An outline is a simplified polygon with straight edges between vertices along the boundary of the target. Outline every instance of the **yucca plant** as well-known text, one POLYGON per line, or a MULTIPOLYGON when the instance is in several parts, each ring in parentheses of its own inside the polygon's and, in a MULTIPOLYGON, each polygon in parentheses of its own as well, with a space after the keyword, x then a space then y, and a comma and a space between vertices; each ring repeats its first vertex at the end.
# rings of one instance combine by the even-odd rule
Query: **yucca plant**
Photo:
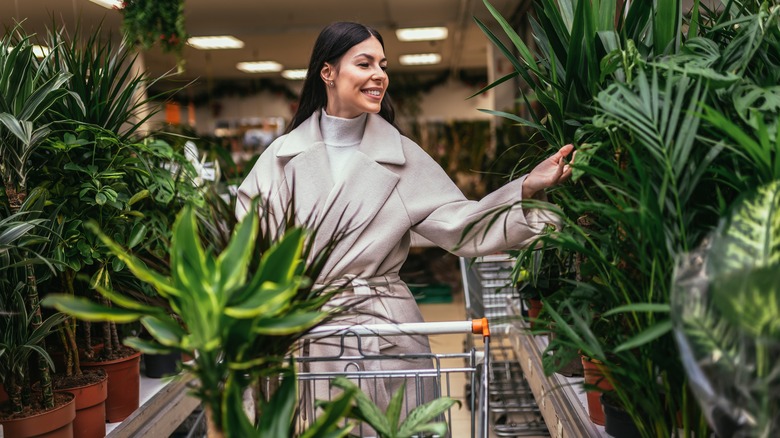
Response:
MULTIPOLYGON (((294 376, 286 378, 278 390, 288 395, 281 401, 269 396, 270 402, 264 402, 257 424, 253 424, 243 411, 241 402, 244 391, 262 377, 294 372, 294 368, 284 365, 290 349, 258 355, 257 342, 273 342, 274 337, 297 339, 306 331, 326 320, 330 313, 296 304, 294 298, 302 288, 304 263, 301 257, 306 234, 303 228, 290 228, 253 264, 255 245, 261 232, 259 216, 251 214, 238 224, 225 249, 217 253, 203 249, 193 208, 186 206, 177 219, 171 244, 170 273, 165 275, 150 269, 107 236, 95 228, 97 234, 139 279, 149 283, 168 303, 172 312, 134 300, 101 287, 97 290, 115 304, 112 308, 70 295, 54 295, 46 297, 46 303, 74 316, 87 320, 140 321, 152 336, 155 342, 134 338, 125 339, 126 344, 149 353, 163 353, 172 351, 195 352, 194 363, 184 367, 200 381, 194 392, 205 404, 214 436, 261 436, 288 437, 292 432, 295 401, 289 394, 297 394, 294 376), (288 407, 279 412, 280 403, 288 407)), ((318 422, 316 427, 333 428, 339 418, 332 417, 330 422, 318 422)), ((341 436, 347 432, 345 428, 333 436, 341 436)), ((348 404, 341 404, 336 408, 344 410, 348 404)))
POLYGON ((780 426, 780 179, 762 186, 739 204, 726 222, 697 250, 681 256, 676 269, 672 301, 676 340, 679 345, 686 371, 691 377, 691 385, 713 429, 721 436, 770 437, 780 426))

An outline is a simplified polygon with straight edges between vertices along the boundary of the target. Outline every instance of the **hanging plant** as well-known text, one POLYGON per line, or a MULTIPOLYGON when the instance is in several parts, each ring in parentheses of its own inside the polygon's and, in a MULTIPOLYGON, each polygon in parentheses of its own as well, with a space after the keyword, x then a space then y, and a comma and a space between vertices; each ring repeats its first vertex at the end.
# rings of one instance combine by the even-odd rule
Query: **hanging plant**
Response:
POLYGON ((177 63, 179 70, 183 70, 184 61, 182 51, 188 37, 185 27, 184 18, 184 0, 124 0, 122 9, 123 17, 122 29, 127 39, 131 42, 139 45, 145 49, 149 48, 158 43, 165 53, 174 53, 177 57, 177 63))

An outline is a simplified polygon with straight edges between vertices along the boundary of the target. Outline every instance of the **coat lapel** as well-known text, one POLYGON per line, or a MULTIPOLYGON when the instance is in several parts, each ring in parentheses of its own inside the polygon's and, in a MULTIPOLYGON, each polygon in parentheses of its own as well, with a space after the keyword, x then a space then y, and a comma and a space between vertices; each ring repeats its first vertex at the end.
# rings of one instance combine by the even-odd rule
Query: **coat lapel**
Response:
POLYGON ((405 161, 399 131, 377 115, 369 114, 360 148, 349 161, 343 178, 334 186, 330 173, 328 158, 319 127, 319 110, 289 134, 277 153, 277 157, 291 157, 284 170, 291 191, 294 195, 299 220, 319 225, 315 250, 322 247, 336 232, 347 227, 349 233, 335 250, 331 257, 334 262, 340 260, 351 248, 364 229, 378 213, 394 189, 399 179, 398 175, 382 164, 404 165, 405 161))

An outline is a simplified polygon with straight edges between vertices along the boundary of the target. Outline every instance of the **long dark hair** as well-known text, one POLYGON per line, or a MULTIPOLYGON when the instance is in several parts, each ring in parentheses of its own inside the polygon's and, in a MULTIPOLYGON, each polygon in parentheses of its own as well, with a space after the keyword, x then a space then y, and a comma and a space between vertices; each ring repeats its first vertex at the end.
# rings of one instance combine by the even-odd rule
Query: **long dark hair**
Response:
MULTIPOLYGON (((383 37, 373 28, 358 23, 350 22, 335 22, 324 28, 319 35, 314 45, 305 80, 302 89, 298 107, 287 130, 290 132, 311 116, 315 111, 326 106, 327 102, 327 97, 325 85, 320 76, 320 72, 325 63, 336 64, 339 60, 349 49, 373 36, 378 40, 384 49, 383 37)), ((395 127, 395 112, 388 95, 386 93, 381 104, 379 115, 395 127)))

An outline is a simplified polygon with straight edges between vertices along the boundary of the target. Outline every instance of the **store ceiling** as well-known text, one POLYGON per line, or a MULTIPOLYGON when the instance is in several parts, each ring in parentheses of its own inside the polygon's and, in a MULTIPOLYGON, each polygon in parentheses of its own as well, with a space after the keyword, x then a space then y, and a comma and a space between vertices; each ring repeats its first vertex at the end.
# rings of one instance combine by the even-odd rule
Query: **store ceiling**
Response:
MULTIPOLYGON (((241 61, 268 60, 279 62, 286 68, 306 68, 312 45, 322 27, 334 21, 358 21, 377 28, 384 37, 389 64, 392 71, 415 72, 435 72, 485 68, 488 41, 473 21, 475 15, 485 22, 494 23, 486 7, 480 0, 223 0, 185 0, 185 15, 187 31, 193 36, 230 34, 246 42, 244 49, 208 51, 185 47, 186 69, 181 79, 233 79, 259 77, 279 77, 279 73, 265 74, 247 74, 236 69, 236 64, 241 61), (392 30, 402 27, 443 26, 448 26, 449 34, 447 40, 432 42, 399 42, 392 30), (401 54, 438 52, 442 55, 442 62, 436 66, 403 67, 396 61, 401 54)), ((83 27, 92 27, 102 22, 105 31, 113 30, 115 36, 121 22, 120 11, 106 9, 88 0, 0 0, 0 19, 5 27, 15 20, 25 20, 24 27, 27 32, 43 32, 53 20, 71 30, 79 21, 83 27)), ((175 67, 175 58, 155 48, 145 53, 146 68, 155 76, 175 67)), ((490 0, 505 18, 517 12, 527 0, 490 0)))

